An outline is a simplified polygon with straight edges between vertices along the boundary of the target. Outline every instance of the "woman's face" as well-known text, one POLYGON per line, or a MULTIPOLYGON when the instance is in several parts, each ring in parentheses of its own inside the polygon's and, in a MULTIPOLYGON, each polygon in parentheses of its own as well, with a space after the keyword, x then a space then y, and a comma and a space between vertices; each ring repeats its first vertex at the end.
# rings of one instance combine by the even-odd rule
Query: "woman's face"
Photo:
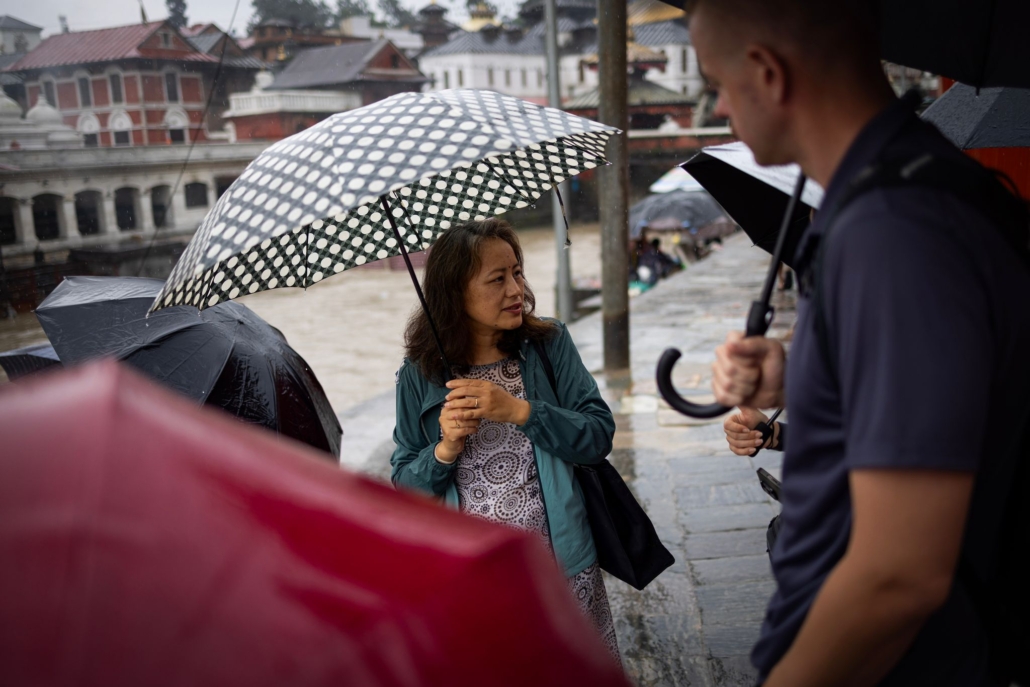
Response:
POLYGON ((485 240, 481 247, 480 268, 470 281, 466 290, 465 303, 466 312, 475 327, 481 331, 511 330, 521 326, 524 288, 523 268, 518 263, 513 249, 506 241, 496 238, 485 240))

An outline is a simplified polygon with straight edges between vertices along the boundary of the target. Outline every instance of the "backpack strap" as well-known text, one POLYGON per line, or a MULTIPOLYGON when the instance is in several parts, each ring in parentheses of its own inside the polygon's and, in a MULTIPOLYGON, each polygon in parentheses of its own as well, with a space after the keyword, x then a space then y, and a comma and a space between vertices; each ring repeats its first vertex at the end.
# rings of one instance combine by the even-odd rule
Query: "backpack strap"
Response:
POLYGON ((545 347, 539 340, 533 340, 532 344, 540 359, 553 392, 556 398, 560 401, 555 373, 545 347))
POLYGON ((973 160, 947 159, 926 154, 916 157, 886 158, 873 163, 858 173, 829 212, 825 230, 819 240, 805 280, 814 306, 814 326, 821 352, 833 379, 839 382, 837 360, 830 342, 826 314, 824 275, 825 256, 839 216, 852 201, 869 191, 882 188, 921 187, 939 190, 966 203, 989 220, 1026 265, 1030 269, 1030 209, 1025 201, 1013 194, 1002 182, 996 172, 983 168, 973 160))

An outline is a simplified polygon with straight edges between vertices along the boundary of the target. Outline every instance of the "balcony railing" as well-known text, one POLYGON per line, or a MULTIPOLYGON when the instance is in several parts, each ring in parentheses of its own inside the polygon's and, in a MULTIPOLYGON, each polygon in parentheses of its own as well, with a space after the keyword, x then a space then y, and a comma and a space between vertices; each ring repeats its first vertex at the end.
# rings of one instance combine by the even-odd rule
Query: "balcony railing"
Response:
POLYGON ((265 91, 234 94, 230 95, 230 110, 224 113, 223 117, 243 116, 276 112, 305 113, 334 113, 354 109, 362 105, 361 97, 359 93, 303 91, 265 91))

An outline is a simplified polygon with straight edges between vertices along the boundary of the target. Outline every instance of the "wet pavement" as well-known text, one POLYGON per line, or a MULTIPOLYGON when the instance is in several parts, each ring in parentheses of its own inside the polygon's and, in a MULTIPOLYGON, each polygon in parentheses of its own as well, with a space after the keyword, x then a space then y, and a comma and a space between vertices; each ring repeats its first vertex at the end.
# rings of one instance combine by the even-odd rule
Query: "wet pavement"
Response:
MULTIPOLYGON (((608 576, 607 584, 626 670, 637 685, 753 685, 755 676, 748 659, 773 587, 766 553, 765 531, 777 508, 760 488, 755 473, 760 466, 779 476, 780 454, 766 451, 753 458, 735 457, 727 448, 719 420, 697 422, 679 415, 658 399, 654 377, 655 362, 666 347, 675 345, 685 353, 673 376, 682 392, 706 403, 712 352, 731 329, 742 329, 749 305, 760 289, 769 257, 738 234, 720 251, 631 301, 631 376, 607 380, 600 372, 602 359, 600 314, 592 315, 569 326, 586 365, 594 372, 615 415, 618 429, 611 459, 647 510, 661 538, 678 560, 642 593, 608 576)), ((350 448, 370 451, 365 459, 352 455, 350 462, 370 474, 386 479, 393 445, 387 438, 393 424, 391 391, 345 413, 340 421, 361 428, 350 448)), ((770 335, 784 338, 795 317, 792 294, 776 294, 777 317, 770 335)))

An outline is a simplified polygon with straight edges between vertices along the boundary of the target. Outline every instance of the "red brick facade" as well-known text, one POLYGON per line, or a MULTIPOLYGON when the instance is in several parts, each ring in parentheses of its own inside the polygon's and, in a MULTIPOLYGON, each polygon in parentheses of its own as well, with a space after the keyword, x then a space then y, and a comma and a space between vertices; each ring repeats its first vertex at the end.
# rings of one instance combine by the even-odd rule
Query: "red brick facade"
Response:
POLYGON ((235 117, 232 120, 235 126, 237 140, 279 140, 299 132, 325 119, 330 114, 303 114, 279 112, 235 117))

